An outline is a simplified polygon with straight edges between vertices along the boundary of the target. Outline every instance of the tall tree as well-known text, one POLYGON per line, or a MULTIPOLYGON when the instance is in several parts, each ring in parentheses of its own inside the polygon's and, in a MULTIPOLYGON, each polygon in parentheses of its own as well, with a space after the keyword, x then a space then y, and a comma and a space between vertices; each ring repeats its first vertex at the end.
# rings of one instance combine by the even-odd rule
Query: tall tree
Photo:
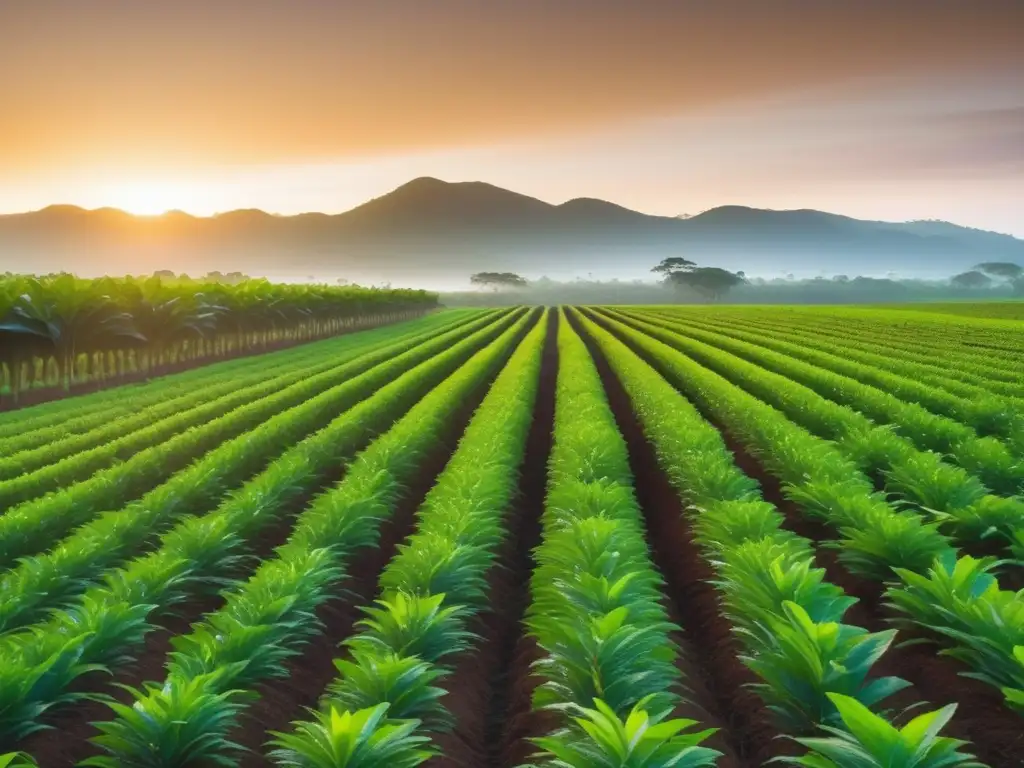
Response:
POLYGON ((664 275, 664 283, 677 288, 687 287, 700 295, 713 300, 720 299, 736 286, 747 282, 744 272, 733 273, 717 267, 699 267, 695 263, 680 257, 665 258, 659 265, 652 268, 652 272, 664 275))
POLYGON ((495 290, 506 289, 524 288, 528 285, 528 281, 516 273, 486 272, 482 272, 471 275, 470 279, 470 283, 484 287, 490 287, 495 290))
POLYGON ((145 340, 132 326, 132 317, 126 312, 120 311, 109 294, 117 284, 109 278, 83 282, 69 274, 61 274, 47 285, 34 278, 29 281, 27 291, 19 297, 0 329, 11 333, 35 336, 52 350, 65 390, 69 389, 76 375, 79 355, 109 348, 114 340, 145 340))
POLYGON ((650 271, 661 274, 667 278, 677 274, 690 271, 697 266, 696 263, 681 257, 670 257, 665 259, 650 271))
POLYGON ((980 271, 973 270, 958 274, 950 278, 950 283, 955 287, 973 290, 990 287, 993 282, 992 278, 980 271))

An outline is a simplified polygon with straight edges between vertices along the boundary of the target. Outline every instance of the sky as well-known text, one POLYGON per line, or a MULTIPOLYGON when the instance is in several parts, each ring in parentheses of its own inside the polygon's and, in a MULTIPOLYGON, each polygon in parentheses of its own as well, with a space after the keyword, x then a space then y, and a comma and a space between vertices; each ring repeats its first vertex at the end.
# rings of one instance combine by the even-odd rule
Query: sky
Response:
POLYGON ((935 218, 1024 236, 1024 2, 909 0, 716 0, 288 0, 10 0, 0 3, 0 212, 19 212, 57 203, 118 207, 147 215, 176 207, 201 216, 241 207, 283 213, 344 211, 418 176, 485 181, 556 203, 575 197, 598 197, 649 213, 678 216, 729 203, 769 208, 813 208, 884 220, 935 218))

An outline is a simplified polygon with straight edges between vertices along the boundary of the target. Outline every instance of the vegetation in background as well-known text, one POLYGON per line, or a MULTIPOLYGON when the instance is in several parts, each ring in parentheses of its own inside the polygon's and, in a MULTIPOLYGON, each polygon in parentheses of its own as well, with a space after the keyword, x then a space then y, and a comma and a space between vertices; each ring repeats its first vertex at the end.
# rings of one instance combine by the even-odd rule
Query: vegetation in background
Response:
POLYGON ((437 295, 421 290, 275 284, 265 280, 167 279, 161 276, 87 279, 63 274, 44 277, 0 276, 0 374, 6 389, 14 399, 29 388, 62 387, 66 392, 74 384, 122 380, 131 374, 158 374, 172 366, 191 365, 259 351, 413 317, 437 306, 437 295))
POLYGON ((942 280, 901 278, 892 274, 886 277, 837 275, 800 278, 790 275, 767 277, 698 266, 684 257, 665 258, 653 271, 664 279, 657 282, 634 279, 595 280, 581 277, 571 280, 554 280, 547 277, 526 280, 513 290, 441 292, 441 300, 448 306, 494 306, 518 304, 698 304, 721 303, 723 299, 739 304, 883 304, 933 302, 1000 302, 1002 309, 988 310, 999 314, 990 316, 1024 318, 1024 268, 1009 262, 978 263, 969 274, 981 277, 984 285, 974 285, 974 278, 965 278, 961 275, 942 280))
POLYGON ((517 274, 508 272, 503 273, 499 272, 482 272, 473 274, 470 278, 470 284, 491 288, 495 290, 523 288, 527 287, 529 281, 517 274))
POLYGON ((705 298, 712 300, 721 299, 733 288, 746 283, 744 272, 733 273, 717 267, 699 267, 696 263, 680 257, 671 257, 665 259, 650 271, 662 275, 664 284, 676 289, 687 288, 705 298))

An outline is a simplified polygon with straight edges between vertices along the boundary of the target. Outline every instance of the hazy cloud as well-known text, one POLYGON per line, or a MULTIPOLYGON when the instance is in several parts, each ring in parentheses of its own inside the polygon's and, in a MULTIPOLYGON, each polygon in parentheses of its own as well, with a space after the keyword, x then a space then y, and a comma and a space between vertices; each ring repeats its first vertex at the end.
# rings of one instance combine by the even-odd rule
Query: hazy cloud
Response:
POLYGON ((583 130, 640 118, 713 109, 721 105, 866 77, 1024 71, 1024 3, 980 0, 968 3, 865 0, 857 3, 655 0, 585 0, 489 2, 462 0, 381 0, 358 2, 239 0, 200 1, 37 0, 0 6, 0 171, 66 163, 150 167, 213 162, 257 163, 381 154, 435 147, 462 147, 583 130))

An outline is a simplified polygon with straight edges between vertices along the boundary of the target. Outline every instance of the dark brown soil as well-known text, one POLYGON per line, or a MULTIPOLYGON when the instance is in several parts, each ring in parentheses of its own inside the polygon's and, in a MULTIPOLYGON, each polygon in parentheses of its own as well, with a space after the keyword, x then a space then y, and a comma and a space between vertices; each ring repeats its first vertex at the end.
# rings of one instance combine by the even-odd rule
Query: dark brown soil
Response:
MULTIPOLYGON (((415 527, 415 513, 449 460, 474 412, 486 394, 488 386, 485 381, 471 397, 467 397, 447 424, 447 430, 426 458, 415 478, 409 483, 393 515, 382 527, 379 545, 361 553, 351 565, 343 592, 323 605, 317 613, 324 627, 287 666, 285 676, 263 682, 256 689, 259 698, 245 711, 238 726, 229 735, 229 739, 249 751, 240 760, 241 768, 273 765, 264 755, 271 731, 288 731, 292 722, 305 718, 308 709, 315 708, 327 685, 336 675, 334 660, 345 653, 338 645, 352 634, 354 623, 363 616, 362 607, 370 604, 377 595, 377 583, 384 568, 394 555, 397 545, 410 535, 415 527)), ((520 338, 529 330, 523 329, 520 338)))
MULTIPOLYGON (((1024 732, 1020 717, 1004 706, 1000 692, 979 681, 961 675, 969 670, 958 661, 939 654, 939 644, 902 644, 913 637, 901 630, 896 642, 874 667, 873 676, 899 675, 912 686, 889 699, 886 706, 894 713, 907 712, 896 719, 901 722, 918 713, 951 703, 958 703, 957 714, 942 733, 971 742, 971 751, 991 767, 1024 765, 1024 732), (925 706, 907 710, 918 703, 925 706)), ((694 403, 708 421, 718 429, 740 468, 761 485, 763 497, 783 512, 786 528, 810 540, 815 546, 815 562, 825 570, 828 580, 859 600, 845 616, 845 622, 874 631, 886 630, 900 614, 884 605, 884 584, 869 581, 851 574, 838 559, 837 550, 824 545, 836 539, 836 533, 784 497, 779 480, 714 418, 694 403)), ((631 345, 634 351, 657 368, 657 364, 631 345)))
POLYGON ((629 398, 597 345, 576 322, 598 368, 619 427, 628 444, 638 499, 644 513, 655 564, 664 576, 673 620, 683 626, 678 638, 682 652, 680 666, 691 702, 678 715, 697 719, 701 724, 721 729, 706 743, 724 753, 719 766, 756 766, 771 758, 787 753, 787 742, 779 739, 768 709, 746 686, 756 680, 738 658, 739 647, 734 638, 731 624, 722 616, 712 580, 715 576, 693 539, 687 515, 675 489, 658 464, 657 457, 633 411, 629 398))
MULTIPOLYGON (((107 695, 122 703, 129 703, 135 698, 118 685, 141 687, 144 681, 163 679, 165 674, 164 663, 171 648, 170 640, 173 636, 188 632, 192 623, 199 621, 204 614, 217 610, 224 602, 219 595, 209 595, 182 603, 159 620, 160 626, 146 635, 145 643, 135 662, 126 666, 113 677, 100 673, 90 673, 76 680, 71 689, 76 692, 107 695)), ((87 740, 99 733, 91 723, 111 719, 113 713, 104 702, 96 700, 85 700, 76 704, 52 709, 43 719, 43 723, 53 728, 34 733, 15 745, 3 745, 4 752, 8 748, 22 750, 35 758, 40 768, 71 768, 81 760, 102 752, 87 740)))
POLYGON ((531 553, 540 542, 548 463, 551 448, 557 371, 557 317, 553 311, 549 316, 536 403, 520 477, 518 498, 507 520, 508 535, 489 578, 491 610, 479 616, 474 629, 482 639, 474 650, 458 657, 453 674, 442 683, 448 694, 443 700, 456 721, 454 730, 433 739, 443 754, 427 763, 432 768, 491 768, 517 764, 522 760, 506 759, 511 751, 525 758, 535 749, 522 739, 544 732, 535 728, 538 719, 530 716, 528 695, 536 681, 517 662, 524 638, 522 620, 530 598, 529 581, 534 565, 531 553), (508 735, 512 743, 505 741, 510 718, 526 730, 508 735))

